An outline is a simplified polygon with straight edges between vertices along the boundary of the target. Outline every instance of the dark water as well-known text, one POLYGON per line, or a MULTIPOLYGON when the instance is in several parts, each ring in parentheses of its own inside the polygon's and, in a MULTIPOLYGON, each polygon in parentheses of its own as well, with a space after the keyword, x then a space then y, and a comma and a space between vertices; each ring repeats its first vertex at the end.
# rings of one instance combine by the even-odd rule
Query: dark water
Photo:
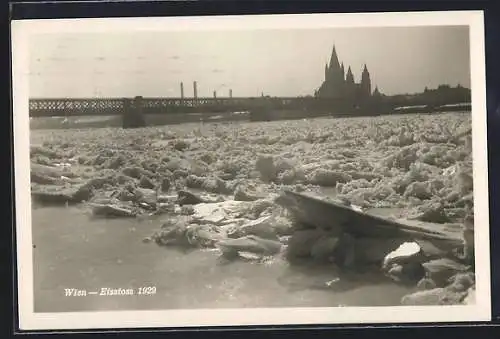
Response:
MULTIPOLYGON (((95 128, 113 128, 122 127, 122 119, 120 115, 97 115, 93 116, 83 116, 57 117, 44 117, 30 118, 30 129, 44 129, 95 128)), ((243 112, 237 112, 233 113, 183 113, 155 114, 145 114, 145 118, 147 126, 159 126, 172 124, 193 123, 198 123, 202 121, 206 123, 212 122, 233 121, 245 121, 249 119, 247 114, 243 112)))
POLYGON ((176 250, 162 248, 153 243, 143 243, 143 239, 159 227, 162 221, 127 219, 101 220, 91 219, 82 209, 71 207, 67 208, 37 208, 33 210, 34 280, 35 312, 162 309, 241 307, 278 307, 387 306, 399 304, 400 298, 410 290, 382 279, 366 276, 349 277, 341 276, 332 269, 326 268, 305 270, 291 267, 285 262, 279 259, 266 263, 255 263, 239 261, 224 265, 220 264, 217 251, 193 251, 182 253, 176 250), (128 289, 153 286, 157 291, 152 295, 112 296, 88 295, 84 297, 65 297, 66 287, 98 292, 103 287, 128 289), (335 290, 324 289, 324 283, 335 278, 341 278, 335 290))

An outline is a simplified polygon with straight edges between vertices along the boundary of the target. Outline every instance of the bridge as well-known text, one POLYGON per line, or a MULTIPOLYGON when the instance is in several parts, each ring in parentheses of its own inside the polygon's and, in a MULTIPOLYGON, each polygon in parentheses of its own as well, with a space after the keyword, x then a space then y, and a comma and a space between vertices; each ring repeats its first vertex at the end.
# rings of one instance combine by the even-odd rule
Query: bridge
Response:
MULTIPOLYGON (((284 109, 305 109, 322 106, 329 106, 331 99, 328 103, 323 100, 318 100, 310 97, 280 98, 259 97, 253 98, 152 98, 143 97, 141 101, 142 112, 146 114, 191 113, 208 113, 248 111, 264 107, 277 110, 284 109)), ((110 115, 121 114, 126 110, 131 99, 127 98, 38 98, 29 100, 29 117, 66 116, 93 115, 110 115)))
POLYGON ((447 111, 467 111, 471 109, 470 102, 462 103, 458 102, 442 102, 438 104, 420 104, 416 102, 387 99, 371 99, 356 106, 341 99, 306 97, 254 97, 246 98, 242 97, 218 98, 159 98, 138 97, 134 98, 33 98, 29 100, 29 116, 34 117, 112 115, 124 115, 131 109, 139 109, 142 114, 150 114, 157 115, 187 113, 202 113, 257 112, 275 112, 279 115, 294 116, 315 116, 327 114, 344 115, 368 115, 394 113, 447 111))

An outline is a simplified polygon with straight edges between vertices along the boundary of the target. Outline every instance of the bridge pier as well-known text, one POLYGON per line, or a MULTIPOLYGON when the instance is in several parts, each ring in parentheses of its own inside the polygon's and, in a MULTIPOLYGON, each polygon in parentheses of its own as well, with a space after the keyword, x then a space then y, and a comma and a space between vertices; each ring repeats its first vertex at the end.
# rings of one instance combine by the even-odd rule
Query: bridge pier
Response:
POLYGON ((122 127, 126 129, 127 128, 136 128, 145 127, 146 125, 145 119, 143 111, 143 101, 141 96, 136 96, 133 100, 126 98, 124 100, 124 109, 122 117, 122 127))

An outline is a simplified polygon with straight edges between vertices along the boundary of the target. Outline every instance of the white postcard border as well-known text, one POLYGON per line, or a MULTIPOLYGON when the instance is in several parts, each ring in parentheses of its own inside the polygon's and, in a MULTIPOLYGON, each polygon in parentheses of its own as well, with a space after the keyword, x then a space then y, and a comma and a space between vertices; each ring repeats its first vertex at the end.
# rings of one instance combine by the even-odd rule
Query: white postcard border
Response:
POLYGON ((14 145, 15 185, 18 282, 19 321, 21 330, 45 330, 112 328, 179 327, 261 325, 338 324, 487 321, 491 320, 488 177, 487 156, 484 24, 483 11, 451 11, 445 12, 372 13, 284 15, 221 16, 211 17, 127 18, 86 19, 19 20, 12 22, 14 145), (476 269, 476 305, 466 306, 436 306, 414 307, 405 306, 383 307, 222 309, 173 310, 159 311, 121 311, 61 313, 34 313, 30 185, 29 173, 30 163, 29 155, 28 78, 29 38, 35 34, 42 34, 66 32, 116 32, 253 29, 296 29, 346 27, 389 27, 426 26, 469 25, 470 32, 473 148, 473 163, 475 215, 476 269))

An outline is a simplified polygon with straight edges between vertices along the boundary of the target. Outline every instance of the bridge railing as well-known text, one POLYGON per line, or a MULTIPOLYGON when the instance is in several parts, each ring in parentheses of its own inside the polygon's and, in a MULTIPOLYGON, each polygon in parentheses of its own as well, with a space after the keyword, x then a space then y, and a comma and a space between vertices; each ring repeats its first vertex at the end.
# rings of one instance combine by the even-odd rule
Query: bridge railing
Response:
POLYGON ((116 114, 124 110, 124 102, 122 99, 110 98, 100 98, 96 99, 29 99, 29 106, 30 116, 54 116, 77 115, 112 114, 116 114))
MULTIPOLYGON (((198 98, 153 98, 143 97, 142 102, 143 112, 147 114, 176 113, 205 112, 244 111, 264 107, 271 109, 290 108, 306 106, 305 103, 311 100, 300 98, 198 98)), ((127 98, 34 98, 29 100, 29 109, 31 117, 86 115, 122 114, 125 107, 124 103, 127 98)))

